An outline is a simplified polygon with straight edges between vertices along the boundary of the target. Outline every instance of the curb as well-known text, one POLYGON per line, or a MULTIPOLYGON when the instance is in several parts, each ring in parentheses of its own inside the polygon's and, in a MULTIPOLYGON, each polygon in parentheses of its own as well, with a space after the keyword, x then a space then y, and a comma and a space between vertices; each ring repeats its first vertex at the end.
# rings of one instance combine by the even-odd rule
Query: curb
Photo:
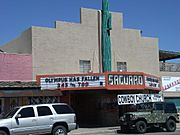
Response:
MULTIPOLYGON (((115 126, 117 127, 110 127, 96 128, 80 128, 76 130, 71 131, 68 135, 87 135, 99 133, 117 133, 117 130, 120 130, 120 126, 115 126)), ((175 130, 180 130, 180 123, 177 123, 177 129, 175 130)))
POLYGON ((116 133, 118 129, 121 129, 118 127, 108 127, 104 128, 80 128, 76 130, 71 131, 69 134, 70 135, 88 135, 98 133, 116 133))

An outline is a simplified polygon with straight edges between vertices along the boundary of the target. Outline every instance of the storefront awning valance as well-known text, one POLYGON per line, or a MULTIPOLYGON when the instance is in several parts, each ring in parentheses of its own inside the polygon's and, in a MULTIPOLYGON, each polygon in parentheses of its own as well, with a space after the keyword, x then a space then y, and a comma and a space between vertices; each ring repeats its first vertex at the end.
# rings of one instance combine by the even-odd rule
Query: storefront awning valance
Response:
POLYGON ((23 82, 21 81, 0 81, 0 89, 40 89, 40 85, 36 83, 36 81, 23 82))
POLYGON ((53 96, 62 96, 62 92, 58 90, 0 90, 0 96, 1 98, 10 97, 40 97, 44 96, 42 97, 53 96))

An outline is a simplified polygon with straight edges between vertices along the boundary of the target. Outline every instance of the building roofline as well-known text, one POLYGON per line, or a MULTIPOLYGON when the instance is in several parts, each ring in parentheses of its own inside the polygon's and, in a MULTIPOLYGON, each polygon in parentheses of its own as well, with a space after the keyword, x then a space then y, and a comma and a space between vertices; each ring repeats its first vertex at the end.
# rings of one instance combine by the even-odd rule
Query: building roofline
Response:
POLYGON ((159 61, 164 61, 169 60, 176 59, 180 58, 180 52, 168 51, 163 50, 159 50, 159 61))

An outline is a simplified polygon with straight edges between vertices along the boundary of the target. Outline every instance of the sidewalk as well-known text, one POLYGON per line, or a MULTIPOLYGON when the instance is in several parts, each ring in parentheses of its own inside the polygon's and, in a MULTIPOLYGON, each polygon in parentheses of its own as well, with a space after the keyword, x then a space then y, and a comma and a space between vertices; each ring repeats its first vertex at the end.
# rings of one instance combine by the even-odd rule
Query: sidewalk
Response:
MULTIPOLYGON (((105 127, 91 128, 80 128, 76 130, 71 131, 68 135, 88 135, 98 133, 116 133, 118 129, 119 131, 120 127, 121 126, 117 126, 113 127, 105 127)), ((177 129, 180 129, 180 123, 177 123, 177 129)))
POLYGON ((116 131, 120 129, 120 127, 118 126, 114 127, 105 127, 91 128, 80 128, 76 130, 71 131, 68 135, 88 135, 98 133, 115 133, 116 131))

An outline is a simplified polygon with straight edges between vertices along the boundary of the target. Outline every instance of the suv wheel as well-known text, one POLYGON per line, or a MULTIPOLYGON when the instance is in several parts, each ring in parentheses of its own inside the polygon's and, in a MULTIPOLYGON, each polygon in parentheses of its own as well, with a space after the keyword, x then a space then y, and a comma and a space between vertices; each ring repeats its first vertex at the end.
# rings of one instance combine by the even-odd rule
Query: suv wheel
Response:
POLYGON ((53 135, 67 135, 67 131, 65 127, 63 126, 57 126, 53 129, 52 134, 53 135))
POLYGON ((166 122, 166 128, 168 132, 174 132, 176 129, 176 122, 174 120, 170 119, 166 122))
POLYGON ((147 129, 147 125, 146 122, 141 120, 142 121, 137 121, 135 125, 136 125, 136 131, 139 133, 145 133, 147 129))
POLYGON ((0 135, 7 135, 7 133, 5 131, 1 130, 0 131, 0 135))

